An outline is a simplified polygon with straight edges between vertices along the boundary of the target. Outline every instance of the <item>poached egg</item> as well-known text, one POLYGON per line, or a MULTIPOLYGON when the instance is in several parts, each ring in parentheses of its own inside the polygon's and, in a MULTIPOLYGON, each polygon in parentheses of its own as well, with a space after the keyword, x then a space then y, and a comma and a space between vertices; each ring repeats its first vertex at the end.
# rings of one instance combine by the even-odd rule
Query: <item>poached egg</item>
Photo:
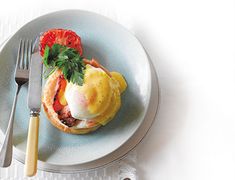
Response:
POLYGON ((75 84, 71 83, 67 83, 65 91, 65 98, 70 109, 72 117, 78 119, 83 120, 87 120, 91 119, 96 121, 103 125, 107 123, 114 117, 116 113, 119 109, 121 104, 121 99, 120 94, 125 90, 127 86, 126 82, 121 74, 117 72, 111 72, 111 77, 103 70, 101 68, 97 68, 87 64, 84 75, 84 82, 82 86, 75 84))

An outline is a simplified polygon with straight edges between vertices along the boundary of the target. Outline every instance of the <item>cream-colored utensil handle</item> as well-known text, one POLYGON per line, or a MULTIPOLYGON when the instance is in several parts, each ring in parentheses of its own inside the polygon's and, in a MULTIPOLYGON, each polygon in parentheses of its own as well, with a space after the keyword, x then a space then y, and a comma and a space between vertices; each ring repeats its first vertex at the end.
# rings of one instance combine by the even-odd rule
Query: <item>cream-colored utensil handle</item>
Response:
POLYGON ((36 174, 37 170, 38 151, 38 141, 39 123, 39 115, 37 114, 32 116, 31 115, 30 119, 28 132, 27 145, 25 163, 25 175, 28 176, 33 176, 36 174))

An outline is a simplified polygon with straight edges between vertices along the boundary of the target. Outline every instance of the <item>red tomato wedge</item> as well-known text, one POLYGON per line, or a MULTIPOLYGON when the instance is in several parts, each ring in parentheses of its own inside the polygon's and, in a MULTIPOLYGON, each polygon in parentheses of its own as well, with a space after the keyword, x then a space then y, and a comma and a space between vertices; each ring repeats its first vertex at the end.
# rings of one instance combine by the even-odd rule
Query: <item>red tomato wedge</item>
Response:
POLYGON ((66 86, 67 84, 66 79, 65 81, 64 77, 59 77, 58 83, 58 87, 59 86, 56 94, 54 98, 54 102, 53 107, 55 111, 56 112, 57 112, 63 109, 63 107, 68 103, 64 102, 66 103, 62 102, 66 100, 61 101, 64 95, 66 86))
POLYGON ((54 44, 58 44, 70 47, 75 49, 80 53, 78 54, 82 55, 82 48, 81 39, 74 31, 62 29, 50 29, 42 34, 40 37, 40 54, 43 56, 46 45, 47 45, 51 48, 54 44))
POLYGON ((57 112, 58 112, 63 109, 64 106, 60 104, 60 103, 58 99, 57 98, 54 102, 53 107, 56 113, 57 112))

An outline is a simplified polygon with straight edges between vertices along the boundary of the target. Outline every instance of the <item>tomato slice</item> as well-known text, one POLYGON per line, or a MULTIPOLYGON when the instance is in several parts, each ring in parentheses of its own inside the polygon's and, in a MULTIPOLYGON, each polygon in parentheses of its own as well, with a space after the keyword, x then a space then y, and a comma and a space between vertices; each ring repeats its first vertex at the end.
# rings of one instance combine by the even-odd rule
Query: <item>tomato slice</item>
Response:
POLYGON ((60 76, 58 82, 59 86, 57 92, 54 99, 55 99, 54 102, 53 107, 55 111, 56 112, 57 112, 63 109, 63 107, 67 105, 67 104, 66 100, 64 96, 65 90, 67 83, 67 82, 62 75, 61 78, 60 76))
POLYGON ((60 103, 58 99, 57 98, 54 102, 53 107, 56 113, 57 112, 58 112, 63 109, 64 106, 60 104, 60 103))
POLYGON ((70 47, 75 49, 80 53, 78 54, 82 55, 82 48, 81 39, 74 31, 63 29, 50 29, 42 34, 40 37, 40 53, 43 57, 46 45, 47 45, 51 48, 54 44, 58 44, 70 47))

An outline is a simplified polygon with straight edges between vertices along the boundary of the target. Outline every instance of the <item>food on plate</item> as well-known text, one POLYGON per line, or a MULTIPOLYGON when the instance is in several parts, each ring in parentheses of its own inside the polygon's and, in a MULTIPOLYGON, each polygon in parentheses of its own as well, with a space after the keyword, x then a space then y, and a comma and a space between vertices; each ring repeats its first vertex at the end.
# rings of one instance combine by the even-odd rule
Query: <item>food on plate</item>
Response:
POLYGON ((123 76, 117 72, 111 72, 101 65, 97 60, 93 58, 90 60, 82 56, 82 46, 80 37, 70 30, 56 29, 52 29, 43 34, 40 39, 40 51, 43 58, 43 63, 47 70, 47 81, 44 87, 42 101, 46 113, 48 118, 53 125, 64 132, 76 134, 84 134, 95 130, 101 126, 106 125, 117 113, 121 105, 121 93, 123 93, 127 87, 127 84, 123 76))
POLYGON ((48 46, 51 48, 54 44, 58 44, 72 48, 76 49, 79 53, 81 55, 82 55, 82 51, 81 38, 74 32, 70 30, 58 29, 50 29, 42 34, 40 38, 40 52, 42 56, 44 53, 45 47, 48 46))

